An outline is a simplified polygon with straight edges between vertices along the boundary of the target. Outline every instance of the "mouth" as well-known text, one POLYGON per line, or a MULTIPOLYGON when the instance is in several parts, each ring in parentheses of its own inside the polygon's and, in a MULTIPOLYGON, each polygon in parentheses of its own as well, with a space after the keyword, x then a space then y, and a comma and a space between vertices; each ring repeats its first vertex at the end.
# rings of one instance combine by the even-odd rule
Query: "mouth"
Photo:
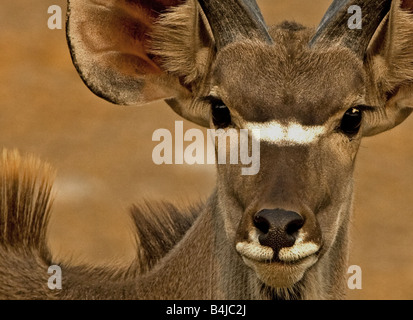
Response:
POLYGON ((238 242, 236 245, 236 250, 242 257, 258 263, 268 263, 291 264, 291 265, 298 264, 306 259, 310 257, 317 258, 322 246, 312 241, 304 240, 306 237, 306 233, 301 233, 292 246, 281 248, 277 253, 270 247, 261 245, 259 241, 259 234, 254 230, 249 233, 249 240, 238 242))
POLYGON ((298 242, 291 247, 283 248, 276 254, 270 247, 266 247, 254 242, 240 242, 236 244, 236 249, 242 258, 250 260, 251 262, 262 263, 267 263, 285 265, 291 265, 291 266, 303 263, 311 259, 316 259, 320 250, 320 246, 312 242, 298 242))
POLYGON ((240 242, 236 244, 236 250, 241 256, 245 264, 253 270, 254 270, 257 276, 262 282, 271 287, 278 288, 286 288, 292 286, 303 278, 306 271, 318 261, 318 257, 321 247, 313 242, 297 243, 288 248, 282 248, 276 256, 273 249, 261 245, 255 242, 240 242))

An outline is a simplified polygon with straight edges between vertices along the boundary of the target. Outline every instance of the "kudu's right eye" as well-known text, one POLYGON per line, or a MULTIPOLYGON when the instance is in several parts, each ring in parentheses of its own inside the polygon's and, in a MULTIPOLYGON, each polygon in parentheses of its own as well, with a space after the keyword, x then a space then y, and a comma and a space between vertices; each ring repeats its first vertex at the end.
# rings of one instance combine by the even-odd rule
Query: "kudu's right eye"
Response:
POLYGON ((222 129, 226 128, 231 125, 232 121, 230 111, 226 105, 220 100, 216 100, 211 102, 212 113, 212 117, 213 123, 218 129, 222 129))

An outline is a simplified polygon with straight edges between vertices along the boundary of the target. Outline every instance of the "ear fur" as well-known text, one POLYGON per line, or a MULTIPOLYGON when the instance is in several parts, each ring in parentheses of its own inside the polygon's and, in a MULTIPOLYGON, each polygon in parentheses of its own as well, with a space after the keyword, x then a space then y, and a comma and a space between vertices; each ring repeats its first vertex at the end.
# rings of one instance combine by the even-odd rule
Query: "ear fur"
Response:
POLYGON ((370 84, 368 92, 368 99, 371 105, 378 107, 376 111, 367 112, 367 115, 371 120, 364 132, 365 135, 373 135, 390 129, 396 126, 405 120, 413 110, 413 5, 413 0, 393 0, 391 11, 383 23, 382 26, 369 49, 367 57, 367 71, 370 78, 370 84))

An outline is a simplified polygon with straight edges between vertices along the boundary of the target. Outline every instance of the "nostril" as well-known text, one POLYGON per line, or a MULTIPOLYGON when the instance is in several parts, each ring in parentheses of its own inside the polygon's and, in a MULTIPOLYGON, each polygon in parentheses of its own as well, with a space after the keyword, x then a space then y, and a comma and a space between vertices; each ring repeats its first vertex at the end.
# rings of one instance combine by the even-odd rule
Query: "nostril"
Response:
POLYGON ((270 224, 268 220, 261 216, 257 214, 254 218, 254 224, 256 228, 262 232, 262 233, 267 234, 270 228, 270 224))
POLYGON ((288 223, 285 230, 287 234, 292 235, 294 235, 303 227, 304 223, 304 219, 301 217, 299 218, 294 220, 288 223))

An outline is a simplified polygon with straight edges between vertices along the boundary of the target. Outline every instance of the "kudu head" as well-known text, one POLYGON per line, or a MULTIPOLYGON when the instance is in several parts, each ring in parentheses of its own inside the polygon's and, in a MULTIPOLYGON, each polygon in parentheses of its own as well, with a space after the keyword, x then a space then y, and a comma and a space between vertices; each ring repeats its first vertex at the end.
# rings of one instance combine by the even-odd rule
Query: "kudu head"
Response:
POLYGON ((316 262, 342 246, 346 234, 352 200, 354 163, 361 139, 391 129, 403 121, 413 110, 413 81, 413 1, 363 0, 334 1, 316 31, 291 23, 268 29, 254 0, 158 0, 154 1, 132 0, 70 0, 67 27, 73 61, 83 80, 94 93, 114 103, 128 105, 138 105, 164 98, 180 116, 203 126, 239 133, 241 129, 250 129, 250 139, 258 139, 252 132, 259 130, 261 167, 257 175, 241 175, 241 165, 218 164, 217 191, 218 211, 224 222, 227 239, 263 283, 271 287, 288 287, 299 281, 316 262), (348 8, 352 5, 361 6, 362 29, 350 29, 348 8))

